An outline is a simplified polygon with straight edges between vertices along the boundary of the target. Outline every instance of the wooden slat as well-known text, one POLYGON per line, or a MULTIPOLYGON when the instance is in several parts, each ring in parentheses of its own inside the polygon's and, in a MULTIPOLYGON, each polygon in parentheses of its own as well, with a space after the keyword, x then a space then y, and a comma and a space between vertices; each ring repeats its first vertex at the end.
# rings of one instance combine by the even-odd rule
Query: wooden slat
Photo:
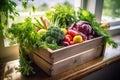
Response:
POLYGON ((52 74, 53 75, 54 75, 62 72, 67 70, 76 66, 84 63, 91 60, 101 56, 102 46, 98 46, 98 47, 91 49, 87 51, 85 51, 81 53, 75 55, 62 60, 57 62, 53 64, 52 71, 53 69, 52 74))
POLYGON ((97 46, 97 47, 88 52, 85 51, 85 53, 84 51, 82 55, 81 53, 81 63, 84 63, 98 57, 102 56, 103 53, 102 52, 103 47, 101 46, 97 46))
POLYGON ((41 48, 37 48, 36 50, 32 51, 29 50, 25 47, 23 47, 27 54, 32 53, 33 53, 39 56, 43 59, 49 63, 53 63, 50 52, 49 50, 41 48))
POLYGON ((30 57, 35 63, 36 64, 48 74, 51 75, 51 65, 47 62, 45 61, 41 58, 35 54, 34 53, 30 53, 29 55, 30 57))
POLYGON ((83 42, 84 43, 80 43, 66 47, 65 47, 61 49, 56 50, 52 53, 53 61, 53 62, 57 62, 58 61, 66 58, 77 54, 81 52, 83 52, 90 49, 97 47, 95 46, 103 45, 103 38, 101 37, 97 37, 99 38, 95 38, 91 40, 83 42))
POLYGON ((34 51, 33 52, 45 60, 50 63, 53 63, 50 52, 48 50, 40 48, 39 48, 34 51))

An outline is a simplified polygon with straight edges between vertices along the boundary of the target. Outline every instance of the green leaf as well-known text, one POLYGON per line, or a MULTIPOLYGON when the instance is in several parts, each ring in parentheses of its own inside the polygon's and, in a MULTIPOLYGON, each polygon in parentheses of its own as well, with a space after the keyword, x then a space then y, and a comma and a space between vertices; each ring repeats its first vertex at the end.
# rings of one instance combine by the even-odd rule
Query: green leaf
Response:
POLYGON ((35 12, 36 11, 36 7, 34 6, 32 6, 32 11, 35 12))
POLYGON ((41 30, 42 29, 44 28, 42 24, 41 24, 37 18, 34 18, 38 24, 38 26, 41 30))
POLYGON ((23 3, 22 1, 22 5, 26 10, 27 6, 27 2, 25 0, 23 3))
POLYGON ((75 12, 75 11, 72 7, 67 5, 66 6, 64 5, 58 4, 52 8, 54 9, 52 10, 50 10, 46 12, 46 16, 50 21, 52 25, 56 25, 56 26, 68 28, 70 25, 76 21, 78 20, 74 17, 76 17, 75 12))
POLYGON ((14 16, 10 15, 9 18, 13 20, 14 20, 14 16))

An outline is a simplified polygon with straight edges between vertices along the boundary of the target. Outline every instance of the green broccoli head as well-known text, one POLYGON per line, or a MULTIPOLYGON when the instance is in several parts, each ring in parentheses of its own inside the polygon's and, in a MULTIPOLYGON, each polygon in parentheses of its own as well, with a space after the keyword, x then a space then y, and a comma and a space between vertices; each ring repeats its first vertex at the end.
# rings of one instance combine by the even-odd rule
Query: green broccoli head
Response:
POLYGON ((63 30, 62 32, 60 28, 55 26, 50 26, 52 27, 49 27, 46 33, 46 39, 45 37, 46 42, 50 43, 55 42, 59 42, 57 41, 63 40, 65 35, 64 36, 63 30))

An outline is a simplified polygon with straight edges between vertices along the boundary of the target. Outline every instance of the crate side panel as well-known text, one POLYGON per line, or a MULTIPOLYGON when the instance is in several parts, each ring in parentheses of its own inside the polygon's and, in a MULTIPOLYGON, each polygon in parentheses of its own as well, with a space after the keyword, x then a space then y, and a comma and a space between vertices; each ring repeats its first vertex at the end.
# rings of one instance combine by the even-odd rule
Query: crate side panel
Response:
POLYGON ((84 63, 91 60, 101 56, 101 54, 102 46, 101 46, 94 48, 87 51, 87 50, 83 52, 68 58, 57 62, 54 64, 53 63, 52 71, 52 75, 56 75, 57 74, 65 71, 76 66, 84 63), (82 58, 83 57, 85 58, 82 58))
POLYGON ((50 63, 54 62, 52 61, 53 59, 51 57, 51 53, 45 49, 41 48, 39 48, 34 51, 33 52, 48 62, 50 63))
POLYGON ((29 54, 30 57, 35 63, 37 65, 44 71, 48 74, 51 75, 51 66, 53 65, 51 65, 38 56, 36 54, 32 53, 29 54))
POLYGON ((102 54, 103 48, 102 46, 99 47, 86 54, 82 54, 81 57, 81 63, 83 63, 93 59, 98 57, 102 56, 103 52, 102 54))
POLYGON ((92 41, 81 43, 83 44, 74 45, 76 46, 69 47, 65 49, 61 50, 58 51, 53 53, 52 56, 54 60, 53 61, 53 62, 57 62, 58 61, 66 58, 77 54, 81 52, 83 52, 90 49, 97 47, 95 46, 103 45, 103 39, 101 36, 101 38, 90 40, 92 41))

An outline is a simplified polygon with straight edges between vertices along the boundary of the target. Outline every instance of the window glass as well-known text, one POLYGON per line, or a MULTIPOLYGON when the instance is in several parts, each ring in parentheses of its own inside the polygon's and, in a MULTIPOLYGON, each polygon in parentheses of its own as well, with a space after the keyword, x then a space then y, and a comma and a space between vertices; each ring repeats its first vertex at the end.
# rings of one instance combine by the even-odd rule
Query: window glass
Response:
MULTIPOLYGON (((22 7, 22 3, 20 1, 16 0, 14 0, 17 4, 16 10, 17 8, 18 12, 19 10, 20 16, 15 17, 14 23, 24 21, 24 18, 29 16, 29 17, 33 18, 31 17, 37 17, 41 15, 44 15, 44 12, 50 9, 50 8, 58 3, 65 5, 69 5, 74 7, 74 4, 75 0, 34 0, 33 2, 30 0, 27 6, 27 9, 25 9, 22 7), (31 14, 33 4, 36 8, 36 12, 34 13, 32 12, 31 14)), ((10 20, 9 24, 14 21, 10 20)))
POLYGON ((31 8, 34 4, 36 7, 37 11, 45 11, 50 9, 50 7, 56 5, 58 3, 64 4, 65 5, 69 5, 73 6, 74 4, 74 0, 34 0, 33 2, 30 0, 29 2, 26 10, 24 9, 23 8, 21 2, 17 1, 19 0, 13 0, 18 4, 17 8, 18 10, 23 12, 28 11, 30 11, 31 8))
POLYGON ((102 17, 102 22, 113 22, 120 21, 120 5, 119 0, 104 0, 104 3, 102 17))

